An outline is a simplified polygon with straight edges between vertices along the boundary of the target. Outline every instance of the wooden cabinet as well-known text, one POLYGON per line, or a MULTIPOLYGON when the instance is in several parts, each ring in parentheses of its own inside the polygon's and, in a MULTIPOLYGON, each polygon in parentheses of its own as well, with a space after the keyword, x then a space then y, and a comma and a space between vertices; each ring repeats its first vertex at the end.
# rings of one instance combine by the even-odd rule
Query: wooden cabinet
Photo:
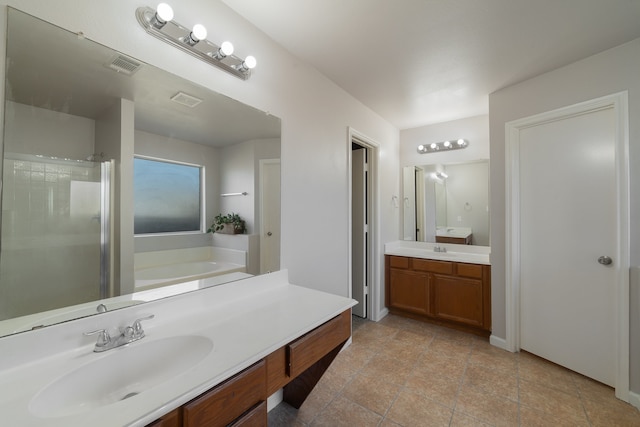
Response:
POLYGON ((451 243, 456 244, 471 245, 472 243, 472 234, 470 234, 465 237, 460 237, 440 236, 436 236, 436 243, 451 243))
POLYGON ((346 311, 272 353, 265 358, 189 402, 148 425, 147 427, 187 427, 202 426, 267 427, 267 397, 279 389, 284 387, 284 400, 293 406, 299 408, 351 335, 351 309, 346 311))
POLYGON ((433 260, 385 255, 386 278, 385 282, 386 296, 386 304, 391 313, 432 321, 470 331, 485 336, 489 335, 491 328, 491 297, 490 266, 485 265, 433 260))
MULTIPOLYGON (((227 426, 239 418, 246 412, 266 401, 266 364, 263 360, 254 365, 183 406, 183 427, 189 427, 206 426, 219 427, 227 426)), ((265 427, 266 425, 266 406, 263 415, 265 427)))

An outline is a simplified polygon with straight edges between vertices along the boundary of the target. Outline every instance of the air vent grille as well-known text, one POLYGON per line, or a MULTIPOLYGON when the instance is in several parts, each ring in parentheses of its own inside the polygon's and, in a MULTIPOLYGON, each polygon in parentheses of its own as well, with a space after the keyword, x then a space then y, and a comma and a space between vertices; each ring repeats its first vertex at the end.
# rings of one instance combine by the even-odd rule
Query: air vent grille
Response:
POLYGON ((193 108, 202 102, 202 99, 200 99, 182 92, 179 92, 171 98, 171 100, 180 104, 188 107, 193 108))
POLYGON ((126 57, 122 55, 116 55, 107 65, 108 67, 120 73, 123 73, 130 76, 134 74, 142 64, 130 58, 126 57))

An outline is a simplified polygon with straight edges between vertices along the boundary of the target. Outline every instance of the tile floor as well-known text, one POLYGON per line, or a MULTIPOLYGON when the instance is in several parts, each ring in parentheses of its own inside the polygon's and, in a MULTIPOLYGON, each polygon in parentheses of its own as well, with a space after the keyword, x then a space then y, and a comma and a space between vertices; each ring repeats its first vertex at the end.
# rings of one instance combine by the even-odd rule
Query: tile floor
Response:
POLYGON ((391 427, 438 426, 640 426, 640 412, 630 405, 616 399, 612 389, 525 352, 513 354, 491 346, 486 339, 438 326, 390 315, 379 322, 364 321, 354 317, 353 343, 343 350, 299 410, 282 402, 269 413, 269 426, 391 427))

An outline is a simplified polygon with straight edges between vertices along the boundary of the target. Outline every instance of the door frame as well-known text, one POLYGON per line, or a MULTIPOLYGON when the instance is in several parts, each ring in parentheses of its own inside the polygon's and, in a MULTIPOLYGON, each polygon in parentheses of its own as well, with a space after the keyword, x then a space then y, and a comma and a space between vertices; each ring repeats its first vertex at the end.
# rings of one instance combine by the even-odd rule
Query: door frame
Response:
POLYGON ((352 298, 352 251, 353 247, 352 236, 352 146, 353 142, 367 149, 368 172, 367 199, 369 215, 368 240, 368 257, 369 261, 367 270, 368 284, 367 318, 375 321, 379 320, 380 287, 379 261, 376 257, 378 244, 378 158, 380 145, 378 143, 352 128, 348 127, 347 149, 348 163, 347 167, 348 189, 348 228, 347 232, 348 240, 348 252, 349 259, 347 272, 348 288, 348 297, 352 298))
POLYGON ((513 352, 520 351, 520 230, 519 165, 520 131, 526 128, 564 119, 612 107, 616 118, 615 129, 615 149, 617 229, 616 268, 614 316, 616 328, 615 369, 615 396, 624 401, 629 402, 629 304, 630 232, 629 155, 628 104, 628 93, 625 91, 505 123, 505 185, 506 225, 505 258, 506 339, 506 349, 513 352))

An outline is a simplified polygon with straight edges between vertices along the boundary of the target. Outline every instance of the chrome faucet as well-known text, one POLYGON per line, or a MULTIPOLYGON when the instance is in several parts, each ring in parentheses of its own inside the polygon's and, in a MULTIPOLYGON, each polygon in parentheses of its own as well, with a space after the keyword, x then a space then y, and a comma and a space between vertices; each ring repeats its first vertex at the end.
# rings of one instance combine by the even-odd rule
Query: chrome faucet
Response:
POLYGON ((447 252, 446 247, 435 246, 434 248, 434 252, 440 252, 445 253, 447 252))
POLYGON ((102 352, 125 345, 144 338, 145 334, 141 324, 141 321, 154 318, 154 314, 135 320, 131 326, 121 327, 119 329, 119 335, 113 338, 106 329, 101 329, 89 332, 85 332, 83 335, 88 336, 98 334, 98 337, 94 348, 94 352, 102 352))

